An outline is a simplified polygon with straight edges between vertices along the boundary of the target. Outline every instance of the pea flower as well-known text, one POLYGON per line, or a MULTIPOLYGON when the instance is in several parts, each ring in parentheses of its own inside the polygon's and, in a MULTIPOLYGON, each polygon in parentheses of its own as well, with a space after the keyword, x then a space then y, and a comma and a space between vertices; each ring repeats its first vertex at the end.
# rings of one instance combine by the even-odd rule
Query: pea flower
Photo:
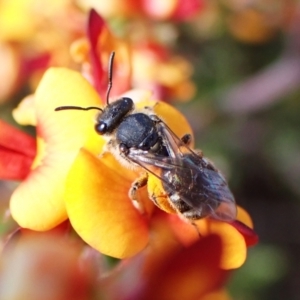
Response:
POLYGON ((152 91, 157 99, 164 99, 164 101, 170 101, 175 100, 186 101, 192 98, 195 93, 195 87, 190 78, 193 72, 191 64, 182 57, 174 55, 163 45, 151 37, 144 34, 142 39, 138 39, 129 43, 129 41, 114 36, 107 25, 96 10, 92 9, 89 14, 87 30, 87 37, 78 40, 72 44, 71 53, 75 61, 81 64, 82 75, 87 78, 104 99, 107 85, 107 71, 106 66, 110 53, 115 50, 118 54, 114 66, 114 84, 111 95, 119 95, 132 88, 139 88, 148 89, 152 91))
MULTIPOLYGON (((87 297, 91 286, 96 293, 109 299, 228 299, 228 295, 223 286, 231 271, 241 266, 247 257, 247 247, 257 244, 257 237, 253 229, 252 220, 246 211, 239 207, 236 220, 230 223, 207 218, 196 221, 193 225, 177 215, 160 210, 150 201, 151 184, 138 191, 138 202, 134 202, 128 194, 133 182, 144 173, 144 169, 138 167, 124 168, 113 154, 107 151, 105 139, 94 130, 95 110, 74 110, 54 111, 58 106, 103 107, 109 70, 105 66, 110 52, 114 50, 118 53, 115 66, 114 86, 109 101, 122 97, 131 97, 137 110, 149 107, 179 136, 192 132, 189 122, 176 109, 161 100, 158 85, 144 84, 139 79, 138 72, 132 64, 136 59, 136 67, 143 60, 139 54, 150 51, 159 70, 164 72, 164 81, 168 74, 178 74, 168 65, 163 63, 168 57, 161 48, 149 44, 134 51, 127 43, 114 37, 99 15, 93 9, 89 15, 87 39, 77 42, 72 49, 73 56, 82 64, 82 74, 66 68, 50 68, 44 75, 34 95, 27 97, 13 113, 16 120, 22 125, 30 124, 36 127, 36 140, 1 121, 0 126, 0 178, 22 181, 11 196, 10 209, 13 218, 31 237, 20 240, 4 268, 2 278, 9 280, 15 255, 26 254, 16 267, 16 272, 25 272, 27 259, 32 253, 30 278, 37 279, 40 262, 58 259, 67 273, 62 275, 59 264, 53 268, 53 279, 59 274, 50 295, 73 298, 87 297), (85 248, 102 256, 107 255, 122 259, 108 274, 101 267, 96 275, 91 272, 90 264, 78 269, 78 264, 82 263, 82 254, 85 248), (81 242, 74 246, 69 229, 67 239, 60 244, 62 234, 49 237, 49 233, 69 223, 77 234, 75 240, 81 242), (134 85, 152 88, 154 95, 149 90, 129 89, 134 85), (69 284, 62 292, 58 283, 62 280, 69 284), (39 231, 43 237, 43 244, 32 236, 39 236, 39 231), (135 285, 128 285, 128 277, 132 281, 135 285), (174 285, 178 287, 175 292, 174 285)), ((25 285, 18 281, 21 286, 14 295, 34 292, 25 285)), ((4 290, 9 296, 11 292, 8 288, 4 290)))
MULTIPOLYGON (((90 245, 102 253, 121 258, 131 256, 142 250, 149 243, 152 215, 155 211, 154 207, 145 194, 141 196, 142 212, 136 209, 128 195, 132 183, 144 170, 130 170, 123 168, 111 154, 104 151, 105 143, 104 139, 95 132, 93 122, 95 111, 68 111, 54 112, 55 107, 66 105, 74 105, 83 107, 92 106, 101 106, 102 102, 93 87, 77 72, 61 68, 48 70, 42 80, 35 94, 33 106, 36 115, 37 133, 37 153, 31 171, 14 192, 11 199, 10 208, 13 217, 21 227, 39 231, 48 230, 56 226, 68 218, 76 232, 90 245)), ((125 95, 134 99, 137 109, 146 106, 152 106, 156 114, 160 117, 180 136, 191 131, 189 124, 179 112, 166 103, 152 100, 148 91, 131 91, 125 95)), ((216 232, 226 233, 230 232, 239 237, 242 256, 240 263, 245 259, 246 251, 246 243, 243 235, 231 225, 207 219, 200 221, 199 227, 201 234, 216 232)), ((179 240, 190 245, 198 235, 193 226, 184 222, 176 217, 177 222, 170 222, 166 216, 166 222, 172 224, 179 240), (185 240, 179 235, 181 226, 188 226, 190 234, 185 235, 185 240)), ((246 221, 247 225, 251 226, 250 222, 246 221)))
POLYGON ((171 227, 166 224, 165 219, 166 215, 157 211, 152 218, 152 233, 148 247, 133 257, 121 260, 113 266, 109 267, 105 256, 86 245, 81 241, 67 234, 69 226, 66 221, 55 229, 42 233, 22 229, 15 232, 10 238, 5 246, 1 260, 1 272, 0 295, 4 298, 24 297, 31 298, 41 298, 44 292, 56 299, 81 299, 93 293, 96 298, 131 300, 162 299, 199 299, 203 300, 212 299, 228 300, 230 297, 224 287, 234 265, 232 257, 239 249, 233 247, 237 244, 225 243, 220 234, 211 234, 200 239, 188 246, 184 246, 178 242, 171 227), (24 271, 28 275, 24 280, 24 271), (35 288, 42 285, 42 290, 35 288))

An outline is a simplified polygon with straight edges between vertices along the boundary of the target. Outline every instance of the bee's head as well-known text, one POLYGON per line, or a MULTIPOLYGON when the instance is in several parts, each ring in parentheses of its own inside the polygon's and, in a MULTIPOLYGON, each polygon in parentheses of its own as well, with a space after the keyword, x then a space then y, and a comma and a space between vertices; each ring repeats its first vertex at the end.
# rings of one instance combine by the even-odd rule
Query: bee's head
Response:
POLYGON ((134 109, 134 104, 132 99, 127 97, 123 97, 123 98, 117 100, 107 105, 102 112, 100 112, 97 118, 97 122, 95 126, 95 130, 100 134, 103 135, 107 133, 110 133, 117 128, 117 127, 125 116, 129 113, 134 109))
POLYGON ((92 107, 67 106, 61 106, 56 108, 55 111, 66 110, 89 110, 94 109, 101 111, 97 117, 95 128, 96 132, 102 135, 110 133, 114 131, 123 119, 128 113, 134 109, 134 104, 132 99, 127 97, 123 97, 109 104, 109 97, 112 86, 113 66, 113 62, 115 53, 112 52, 109 60, 108 73, 108 86, 106 94, 106 106, 104 109, 97 107, 92 106, 92 107))

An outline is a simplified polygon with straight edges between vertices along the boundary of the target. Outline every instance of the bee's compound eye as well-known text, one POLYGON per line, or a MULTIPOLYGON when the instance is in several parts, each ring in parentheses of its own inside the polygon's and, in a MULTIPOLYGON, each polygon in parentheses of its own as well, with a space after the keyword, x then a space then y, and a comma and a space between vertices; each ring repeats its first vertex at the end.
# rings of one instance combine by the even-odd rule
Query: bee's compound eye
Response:
POLYGON ((97 132, 97 133, 101 134, 105 134, 107 131, 107 124, 103 122, 101 122, 95 125, 95 129, 97 132))
POLYGON ((121 98, 123 102, 123 104, 124 104, 129 108, 127 109, 132 109, 134 105, 133 100, 131 98, 127 97, 123 97, 121 98))
POLYGON ((119 146, 119 149, 122 154, 127 155, 129 153, 129 149, 128 148, 125 144, 121 143, 119 146))

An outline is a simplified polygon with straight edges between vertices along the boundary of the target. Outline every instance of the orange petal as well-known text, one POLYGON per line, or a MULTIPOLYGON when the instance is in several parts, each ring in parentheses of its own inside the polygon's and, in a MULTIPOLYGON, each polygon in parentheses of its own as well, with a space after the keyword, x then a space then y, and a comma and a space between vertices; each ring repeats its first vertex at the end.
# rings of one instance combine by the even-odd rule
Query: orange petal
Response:
POLYGON ((174 234, 181 244, 187 247, 196 242, 199 238, 199 232, 202 236, 203 234, 200 224, 204 222, 204 220, 198 221, 197 222, 197 226, 200 228, 198 233, 197 228, 188 221, 183 219, 178 215, 174 214, 170 214, 167 218, 170 225, 173 230, 174 234))
POLYGON ((241 266, 245 261, 247 252, 246 243, 243 235, 230 224, 225 222, 217 221, 208 218, 201 220, 195 222, 198 228, 198 233, 194 225, 184 220, 181 220, 178 216, 174 215, 170 215, 169 218, 170 223, 177 237, 181 243, 187 246, 192 244, 199 239, 199 234, 203 237, 208 235, 215 234, 221 237, 222 243, 222 254, 220 262, 220 268, 227 270, 237 268, 241 266))
POLYGON ((154 272, 143 282, 142 289, 135 299, 140 299, 144 300, 153 299, 201 299, 202 296, 220 286, 225 280, 227 273, 219 268, 219 261, 222 254, 222 242, 219 236, 215 235, 211 235, 200 240, 188 248, 184 248, 179 251, 175 251, 166 257, 164 261, 160 263, 159 269, 154 272))
POLYGON ((69 218, 76 232, 91 246, 101 252, 108 255, 120 258, 128 257, 134 255, 145 247, 148 241, 148 230, 146 222, 138 211, 134 207, 128 197, 128 191, 131 183, 122 177, 112 169, 109 168, 98 159, 88 152, 82 149, 78 155, 72 167, 67 179, 65 200, 66 198, 66 206, 69 218))
POLYGON ((47 230, 52 228, 67 218, 63 198, 65 181, 67 173, 75 158, 79 149, 91 135, 96 135, 93 126, 94 111, 79 111, 69 110, 56 112, 54 109, 59 106, 65 105, 90 106, 99 106, 100 102, 98 95, 85 79, 79 73, 65 69, 57 69, 53 68, 48 70, 44 76, 37 90, 35 98, 35 104, 38 124, 37 127, 38 134, 44 142, 45 157, 41 157, 41 161, 34 160, 37 166, 15 191, 12 196, 10 205, 13 218, 23 227, 35 230, 47 230))
POLYGON ((225 289, 219 289, 221 290, 216 290, 207 294, 200 299, 202 300, 232 300, 232 299, 228 293, 225 289))

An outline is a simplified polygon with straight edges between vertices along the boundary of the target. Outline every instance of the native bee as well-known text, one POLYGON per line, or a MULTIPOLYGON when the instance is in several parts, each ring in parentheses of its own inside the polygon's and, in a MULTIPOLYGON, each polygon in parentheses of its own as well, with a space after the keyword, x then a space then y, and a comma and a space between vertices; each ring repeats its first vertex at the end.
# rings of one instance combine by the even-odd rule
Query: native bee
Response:
POLYGON ((95 131, 107 139, 107 149, 125 166, 129 168, 136 167, 142 167, 145 171, 145 175, 135 181, 129 192, 131 198, 135 201, 137 190, 146 185, 151 176, 157 178, 161 183, 160 195, 154 192, 149 191, 149 196, 154 203, 163 210, 179 213, 188 220, 193 221, 207 216, 224 221, 233 221, 236 216, 236 206, 234 198, 224 178, 218 170, 203 156, 201 151, 193 150, 189 147, 191 140, 191 134, 186 134, 180 138, 156 115, 151 107, 146 107, 142 110, 136 111, 133 100, 128 97, 123 97, 113 102, 109 103, 109 94, 112 87, 112 71, 114 55, 114 51, 110 56, 109 69, 109 82, 106 97, 107 105, 102 109, 98 107, 89 107, 65 106, 57 107, 55 111, 70 109, 88 110, 93 109, 101 110, 96 119, 95 131))

